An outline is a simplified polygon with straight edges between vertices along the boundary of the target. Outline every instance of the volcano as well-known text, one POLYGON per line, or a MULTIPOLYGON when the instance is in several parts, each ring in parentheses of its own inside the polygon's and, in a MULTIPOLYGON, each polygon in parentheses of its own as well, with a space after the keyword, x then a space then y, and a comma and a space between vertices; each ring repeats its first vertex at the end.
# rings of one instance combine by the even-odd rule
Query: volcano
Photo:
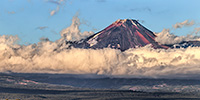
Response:
POLYGON ((76 48, 90 48, 97 49, 108 48, 119 49, 122 51, 124 51, 130 48, 142 47, 147 45, 149 44, 154 48, 168 48, 167 46, 161 45, 155 41, 155 39, 156 35, 154 33, 143 26, 136 20, 130 19, 123 19, 125 20, 119 19, 101 31, 93 35, 74 44, 72 45, 76 48))

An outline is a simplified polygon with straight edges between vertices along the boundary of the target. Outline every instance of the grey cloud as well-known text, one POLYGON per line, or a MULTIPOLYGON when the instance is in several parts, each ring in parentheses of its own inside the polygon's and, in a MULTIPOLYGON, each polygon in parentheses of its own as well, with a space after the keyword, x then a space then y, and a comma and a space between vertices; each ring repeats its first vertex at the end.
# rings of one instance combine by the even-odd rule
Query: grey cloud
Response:
POLYGON ((40 41, 46 42, 49 41, 49 38, 43 37, 39 39, 41 40, 40 41))

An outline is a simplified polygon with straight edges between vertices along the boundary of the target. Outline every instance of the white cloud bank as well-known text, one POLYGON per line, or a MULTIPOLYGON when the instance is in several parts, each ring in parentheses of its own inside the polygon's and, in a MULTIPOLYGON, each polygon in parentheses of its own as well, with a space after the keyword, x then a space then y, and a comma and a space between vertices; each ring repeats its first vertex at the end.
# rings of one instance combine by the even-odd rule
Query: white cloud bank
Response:
MULTIPOLYGON (((25 46, 23 45, 19 45, 15 43, 18 39, 17 37, 13 36, 5 36, 7 35, 0 36, 0 72, 6 72, 31 73, 55 73, 88 74, 94 74, 115 75, 119 75, 125 77, 163 77, 161 76, 171 77, 182 74, 183 75, 200 74, 200 47, 190 47, 186 49, 154 49, 149 46, 144 47, 140 48, 130 49, 123 52, 119 50, 107 48, 94 50, 95 49, 81 49, 77 48, 67 49, 62 49, 68 46, 64 44, 66 40, 79 40, 86 35, 82 34, 79 29, 80 22, 77 16, 75 16, 72 21, 73 21, 71 26, 61 31, 62 38, 55 42, 50 41, 46 38, 44 38, 38 43, 25 46)), ((169 41, 165 41, 170 43, 173 39, 177 41, 181 41, 183 37, 180 39, 176 39, 177 37, 173 35, 169 34, 168 30, 164 30, 162 36, 163 37, 169 37, 169 41)))
POLYGON ((43 41, 35 45, 21 46, 17 46, 9 45, 4 43, 0 43, 1 48, 0 51, 0 71, 5 72, 9 71, 23 73, 61 73, 84 74, 93 74, 116 75, 123 75, 124 77, 128 76, 139 77, 151 77, 168 76, 172 76, 178 74, 200 74, 200 54, 199 47, 196 47, 184 49, 170 49, 166 50, 162 49, 153 49, 147 46, 142 48, 132 49, 122 52, 118 50, 106 48, 97 50, 91 49, 80 49, 76 48, 70 49, 58 49, 60 48, 57 43, 49 41, 43 41))

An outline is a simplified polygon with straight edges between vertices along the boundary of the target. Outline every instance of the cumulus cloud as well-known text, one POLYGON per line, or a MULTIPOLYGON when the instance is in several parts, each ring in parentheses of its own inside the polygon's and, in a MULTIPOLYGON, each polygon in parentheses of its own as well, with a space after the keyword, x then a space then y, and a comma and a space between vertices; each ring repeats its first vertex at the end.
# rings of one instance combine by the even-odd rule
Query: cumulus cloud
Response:
POLYGON ((68 27, 64 29, 60 32, 61 35, 63 40, 71 41, 75 41, 80 40, 87 37, 92 34, 93 34, 95 33, 91 31, 89 32, 86 31, 82 33, 81 32, 79 28, 79 27, 81 23, 80 24, 80 19, 78 18, 78 14, 75 14, 77 15, 73 17, 71 26, 68 27))
POLYGON ((156 41, 162 44, 169 44, 167 45, 172 44, 174 44, 179 43, 183 41, 184 41, 199 40, 200 38, 200 37, 190 35, 184 36, 177 36, 173 34, 171 34, 169 29, 163 29, 162 32, 156 34, 157 36, 155 39, 156 41))
MULTIPOLYGON (((156 41, 162 44, 166 44, 169 45, 179 43, 185 41, 193 41, 200 40, 200 37, 198 36, 189 35, 185 36, 177 36, 171 33, 170 34, 170 29, 163 29, 162 32, 158 33, 156 33, 157 37, 155 39, 156 41)), ((196 23, 193 21, 185 20, 185 21, 178 23, 177 22, 174 26, 173 24, 173 28, 177 29, 178 28, 186 27, 194 25, 196 23)), ((200 28, 195 28, 193 32, 191 32, 197 34, 200 30, 200 28)))
POLYGON ((194 25, 196 23, 193 21, 185 20, 185 21, 177 23, 174 25, 173 24, 173 28, 177 29, 178 28, 186 27, 194 25))
POLYGON ((17 43, 19 40, 18 36, 7 35, 4 35, 0 36, 0 42, 1 44, 12 45, 17 44, 17 43))

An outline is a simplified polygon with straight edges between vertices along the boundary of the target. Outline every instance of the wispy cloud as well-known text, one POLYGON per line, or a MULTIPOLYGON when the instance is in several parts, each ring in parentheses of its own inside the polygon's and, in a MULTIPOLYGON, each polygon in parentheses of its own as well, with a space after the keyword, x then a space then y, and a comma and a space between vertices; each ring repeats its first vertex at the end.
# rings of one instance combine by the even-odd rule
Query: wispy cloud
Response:
POLYGON ((38 27, 35 29, 44 30, 49 27, 45 26, 39 26, 41 27, 38 27))
POLYGON ((133 8, 129 10, 132 11, 137 11, 141 12, 142 11, 146 11, 151 12, 152 10, 148 7, 144 7, 146 8, 133 8))
POLYGON ((143 20, 138 20, 139 22, 144 23, 146 22, 143 20))
POLYGON ((8 11, 8 14, 15 14, 17 12, 13 11, 8 11))
POLYGON ((194 29, 193 33, 198 34, 200 33, 200 27, 198 27, 194 29))
POLYGON ((106 2, 106 0, 95 0, 98 2, 106 2))
POLYGON ((47 0, 47 2, 59 5, 63 4, 63 3, 67 1, 65 0, 47 0))
POLYGON ((186 20, 185 21, 176 23, 177 24, 173 25, 173 28, 177 29, 178 28, 186 27, 194 25, 196 23, 192 20, 193 21, 186 20))
POLYGON ((30 3, 32 1, 30 0, 26 0, 30 3))
POLYGON ((56 14, 60 9, 60 7, 58 5, 56 9, 51 11, 50 14, 52 16, 56 14))
POLYGON ((60 7, 61 6, 64 4, 65 4, 66 0, 47 0, 47 2, 52 3, 57 5, 57 8, 51 11, 50 14, 52 16, 56 14, 58 11, 59 13, 60 7))
POLYGON ((48 0, 48 2, 53 3, 59 5, 61 4, 57 1, 53 0, 48 0))

